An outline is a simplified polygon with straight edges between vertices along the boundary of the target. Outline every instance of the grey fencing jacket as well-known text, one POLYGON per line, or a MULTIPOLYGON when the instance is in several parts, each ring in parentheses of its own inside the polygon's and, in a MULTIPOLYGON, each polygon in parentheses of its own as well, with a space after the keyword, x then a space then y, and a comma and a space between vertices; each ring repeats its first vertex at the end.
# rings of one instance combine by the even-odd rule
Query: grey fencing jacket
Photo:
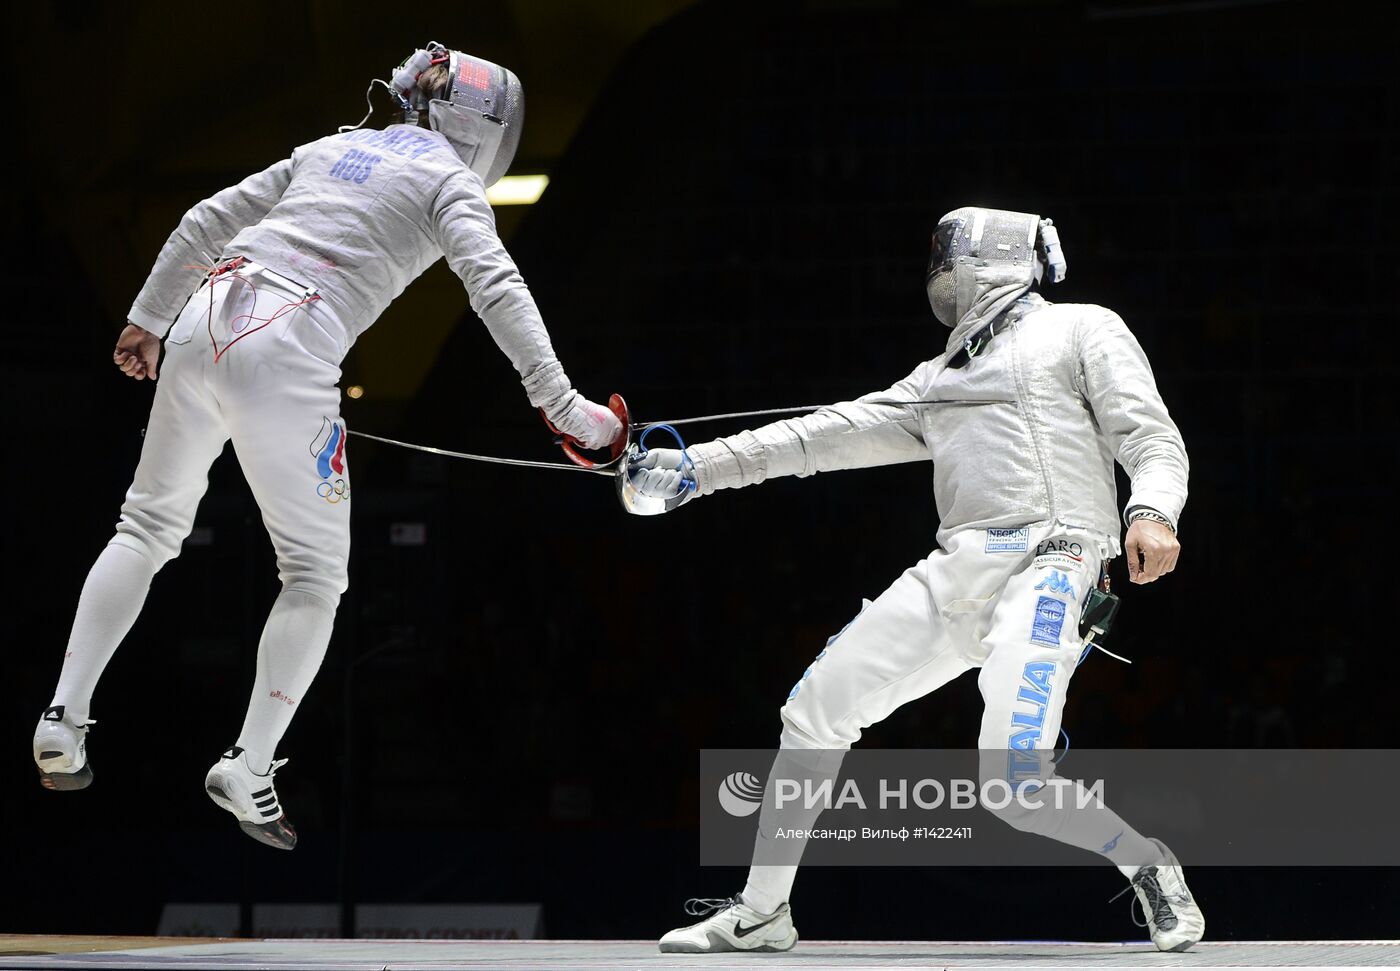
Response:
POLYGON ((345 333, 342 353, 416 277, 443 256, 465 284, 471 305, 521 376, 531 403, 557 413, 573 394, 532 297, 498 235, 481 178, 467 167, 443 135, 417 126, 392 125, 384 130, 361 129, 326 137, 295 149, 290 157, 195 205, 168 239, 128 315, 130 322, 163 337, 204 274, 197 268, 226 257, 243 256, 319 293, 321 303, 307 306, 332 313, 345 333))
POLYGON ((1113 460, 1121 462, 1133 482, 1128 509, 1143 505, 1164 514, 1176 526, 1187 496, 1188 461, 1180 433, 1169 416, 1140 345, 1117 314, 1096 305, 1050 304, 1024 287, 1009 286, 1003 269, 985 268, 973 310, 957 322, 945 353, 921 365, 888 390, 690 448, 699 494, 754 484, 768 478, 933 459, 934 497, 940 517, 939 543, 958 530, 1053 523, 1090 529, 1105 536, 1114 555, 1121 551, 1113 460), (1003 311, 1006 326, 963 369, 949 368, 945 363, 971 333, 1003 311))

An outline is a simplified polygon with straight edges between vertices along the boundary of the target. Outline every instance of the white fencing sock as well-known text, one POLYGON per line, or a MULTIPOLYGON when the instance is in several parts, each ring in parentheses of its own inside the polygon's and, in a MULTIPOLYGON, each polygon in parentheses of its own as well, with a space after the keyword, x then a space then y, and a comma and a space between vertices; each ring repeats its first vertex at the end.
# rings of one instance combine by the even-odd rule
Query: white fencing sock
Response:
MULTIPOLYGON (((1164 862, 1160 849, 1127 823, 1111 809, 1099 802, 1089 800, 1088 792, 1080 782, 1075 781, 1073 800, 1066 799, 1064 805, 1054 805, 1049 799, 1038 809, 1014 813, 1007 821, 1021 831, 1034 833, 1099 854, 1105 857, 1131 879, 1139 867, 1164 862)), ((1006 818, 1007 813, 996 813, 1006 818)))
POLYGON ((80 727, 88 721, 91 697, 107 664, 140 613, 156 569, 144 555, 124 545, 110 543, 99 555, 88 575, 81 593, 60 676, 51 705, 65 705, 67 719, 80 727))
POLYGON ((781 830, 809 831, 822 811, 820 800, 809 806, 806 799, 794 800, 779 810, 774 794, 774 784, 777 779, 799 780, 810 790, 833 784, 837 778, 845 754, 844 750, 811 750, 782 748, 776 756, 765 787, 753 858, 746 885, 740 895, 746 905, 764 915, 772 914, 784 903, 788 902, 806 840, 793 838, 777 839, 771 836, 781 830))
POLYGON ((788 901, 798 870, 797 865, 779 866, 753 865, 750 869, 746 885, 740 895, 744 904, 761 914, 768 915, 775 913, 782 904, 788 901))
POLYGON ((313 682, 324 657, 333 627, 335 607, 321 597, 285 588, 272 608, 260 641, 255 682, 244 724, 237 742, 245 751, 248 767, 257 774, 266 774, 274 757, 276 747, 288 727, 305 693, 313 682))

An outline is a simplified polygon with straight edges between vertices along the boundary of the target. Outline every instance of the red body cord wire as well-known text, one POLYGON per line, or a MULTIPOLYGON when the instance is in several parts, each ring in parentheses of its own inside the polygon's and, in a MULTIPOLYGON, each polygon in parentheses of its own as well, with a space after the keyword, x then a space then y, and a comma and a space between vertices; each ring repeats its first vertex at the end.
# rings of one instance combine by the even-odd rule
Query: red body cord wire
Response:
POLYGON ((214 353, 214 363, 218 363, 225 353, 240 340, 264 328, 282 316, 320 298, 319 294, 313 293, 296 302, 285 304, 267 318, 256 317, 253 313, 240 314, 229 321, 231 330, 238 320, 262 321, 257 326, 240 333, 221 348, 217 344, 212 325, 213 309, 213 287, 220 282, 230 282, 235 279, 240 280, 252 290, 256 307, 257 288, 249 279, 236 271, 248 261, 242 256, 213 267, 189 264, 188 269, 201 269, 211 276, 208 286, 209 292, 209 309, 207 313, 207 327, 214 353), (218 279, 227 275, 226 279, 218 279))

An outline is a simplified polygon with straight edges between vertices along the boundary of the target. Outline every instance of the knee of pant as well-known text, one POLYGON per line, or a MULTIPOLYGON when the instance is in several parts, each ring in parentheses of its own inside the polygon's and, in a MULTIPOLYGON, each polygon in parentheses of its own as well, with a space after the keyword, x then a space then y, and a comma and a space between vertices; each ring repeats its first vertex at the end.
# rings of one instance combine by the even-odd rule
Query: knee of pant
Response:
POLYGON ((819 705, 813 703, 799 694, 790 698, 780 711, 782 721, 781 746, 786 749, 820 749, 837 750, 848 749, 853 742, 859 738, 859 730, 853 739, 839 731, 819 705))
POLYGON ((325 578, 311 578, 283 577, 283 592, 288 593, 296 593, 311 597, 322 602, 334 613, 338 607, 340 596, 347 587, 343 584, 337 587, 325 578))
POLYGON ((979 804, 986 810, 1017 830, 1031 831, 1038 811, 1044 804, 1044 799, 1061 784, 1055 780, 1051 751, 984 750, 980 753, 979 804))
POLYGON ((316 557, 296 555, 278 555, 279 576, 284 589, 302 591, 321 597, 333 605, 338 604, 340 597, 348 587, 347 561, 342 557, 316 557))
POLYGON ((834 779, 839 775, 841 767, 848 749, 831 750, 794 747, 783 745, 775 758, 771 777, 782 778, 786 777, 834 779))
POLYGON ((153 570, 157 571, 177 555, 185 536, 172 537, 167 530, 152 529, 124 513, 113 538, 109 541, 109 545, 119 545, 138 553, 150 563, 153 570))

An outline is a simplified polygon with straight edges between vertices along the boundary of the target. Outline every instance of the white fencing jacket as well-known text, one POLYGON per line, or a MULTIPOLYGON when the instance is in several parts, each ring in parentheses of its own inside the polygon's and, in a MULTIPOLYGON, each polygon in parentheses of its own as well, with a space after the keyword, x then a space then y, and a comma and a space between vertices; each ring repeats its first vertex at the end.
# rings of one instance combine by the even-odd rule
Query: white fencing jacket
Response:
POLYGON ((345 332, 344 351, 412 281, 443 255, 465 284, 470 304, 521 376, 531 403, 557 415, 574 396, 534 301, 498 234, 481 178, 467 167, 442 134, 416 126, 394 124, 383 130, 362 129, 326 137, 295 149, 290 157, 197 204, 187 212, 162 249, 127 318, 162 338, 204 275, 196 267, 240 255, 320 293, 320 309, 331 312, 345 332))
POLYGON ((988 316, 965 316, 950 337, 948 349, 887 390, 690 448, 699 494, 754 484, 769 478, 932 459, 935 500, 940 517, 939 543, 958 530, 1058 523, 1103 534, 1115 556, 1121 549, 1113 460, 1121 462, 1133 482, 1127 509, 1143 505, 1164 514, 1176 526, 1187 496, 1188 461, 1183 441, 1159 394, 1146 356, 1120 317, 1096 305, 1052 304, 1022 290, 1009 305, 1004 329, 962 369, 948 368, 946 361, 988 316))

